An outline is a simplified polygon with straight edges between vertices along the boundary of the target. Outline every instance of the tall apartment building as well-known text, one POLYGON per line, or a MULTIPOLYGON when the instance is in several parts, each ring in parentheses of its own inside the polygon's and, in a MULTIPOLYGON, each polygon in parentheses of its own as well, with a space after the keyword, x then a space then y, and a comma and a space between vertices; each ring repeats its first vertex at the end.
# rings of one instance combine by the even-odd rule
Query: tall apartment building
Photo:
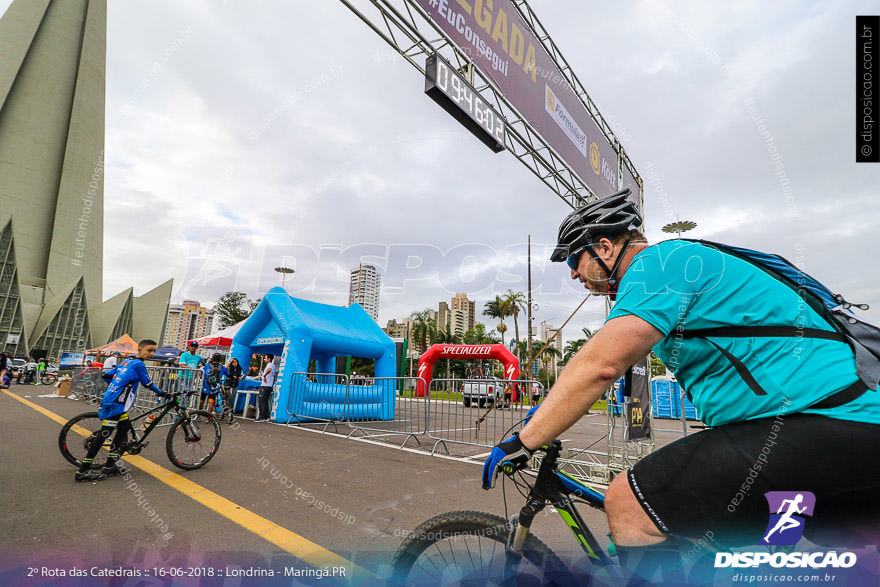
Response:
MULTIPOLYGON (((540 335, 540 340, 547 342, 553 336, 553 340, 550 346, 554 347, 562 356, 564 347, 561 329, 557 329, 551 325, 544 322, 541 324, 540 335)), ((542 360, 545 369, 552 367, 554 361, 558 361, 559 359, 547 357, 546 352, 542 360)), ((544 347, 542 343, 540 347, 544 347)))
POLYGON ((449 305, 445 301, 441 301, 438 306, 438 310, 436 320, 438 327, 445 331, 449 322, 450 318, 450 314, 449 305))
POLYGON ((375 266, 361 264, 359 267, 352 269, 350 273, 350 284, 349 305, 356 303, 360 304, 369 315, 376 321, 378 320, 379 301, 381 285, 381 277, 375 266))
POLYGON ((474 328, 476 321, 476 308, 475 301, 468 300, 466 293, 456 293, 455 297, 452 298, 450 308, 452 312, 458 311, 462 313, 460 319, 463 328, 462 333, 466 331, 474 328))
POLYGON ((188 340, 202 337, 213 332, 214 312, 201 306, 199 301, 185 300, 182 305, 173 304, 169 306, 165 331, 164 346, 173 346, 180 349, 185 349, 188 340))

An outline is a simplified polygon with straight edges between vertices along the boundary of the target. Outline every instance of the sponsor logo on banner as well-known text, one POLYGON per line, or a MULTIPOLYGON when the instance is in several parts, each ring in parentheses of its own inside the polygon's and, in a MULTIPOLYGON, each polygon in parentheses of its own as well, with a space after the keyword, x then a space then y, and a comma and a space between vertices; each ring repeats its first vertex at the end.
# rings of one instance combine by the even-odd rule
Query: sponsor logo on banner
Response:
MULTIPOLYGON (((795 544, 802 538, 807 516, 813 516, 816 500, 815 495, 808 491, 773 491, 764 493, 769 506, 769 520, 762 538, 757 544, 764 546, 790 546, 795 544)), ((857 555, 852 552, 840 552, 832 551, 796 552, 716 552, 714 566, 718 568, 755 568, 765 564, 775 568, 850 568, 857 563, 857 555)))
POLYGON ((260 345, 275 344, 284 342, 283 337, 278 336, 276 337, 268 337, 258 338, 254 344, 256 345, 260 345))
POLYGON ((581 153, 585 158, 587 155, 587 139, 585 133, 554 93, 549 86, 545 85, 547 96, 545 104, 545 109, 551 117, 581 153))
POLYGON ((490 346, 444 346, 441 353, 443 356, 452 355, 462 355, 466 354, 473 355, 489 355, 492 350, 490 346))

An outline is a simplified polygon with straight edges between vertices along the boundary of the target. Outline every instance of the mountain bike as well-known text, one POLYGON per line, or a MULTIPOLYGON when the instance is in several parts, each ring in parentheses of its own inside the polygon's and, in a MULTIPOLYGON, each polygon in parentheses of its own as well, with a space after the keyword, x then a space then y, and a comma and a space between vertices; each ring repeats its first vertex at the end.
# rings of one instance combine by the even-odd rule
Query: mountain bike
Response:
POLYGON ((215 394, 214 411, 217 418, 222 422, 232 425, 234 421, 233 404, 231 391, 228 387, 224 386, 215 394))
POLYGON ((49 372, 43 371, 40 375, 39 380, 41 384, 53 384, 58 381, 58 376, 57 372, 49 372))
POLYGON ((559 470, 558 461, 562 446, 561 441, 556 440, 540 449, 545 453, 536 476, 523 472, 529 467, 526 454, 504 461, 499 467, 502 474, 509 478, 526 501, 520 512, 506 519, 493 514, 473 511, 459 511, 441 514, 424 522, 405 538, 392 559, 394 583, 404 585, 462 584, 481 584, 533 578, 543 585, 572 585, 578 582, 555 553, 529 531, 537 514, 548 506, 564 520, 592 564, 594 577, 605 575, 612 583, 620 579, 619 569, 598 542, 576 509, 575 503, 582 503, 604 512, 604 495, 559 470))
MULTIPOLYGON (((169 412, 175 412, 166 439, 166 453, 172 464, 181 469, 188 470, 198 469, 210 461, 218 450, 221 440, 221 430, 218 418, 206 411, 192 410, 181 404, 181 399, 192 393, 166 393, 168 400, 132 419, 131 438, 119 448, 120 459, 124 454, 137 455, 149 444, 147 438, 169 412)), ((100 433, 102 421, 97 412, 86 412, 70 419, 61 429, 58 439, 58 446, 65 459, 75 466, 80 467, 88 451, 92 438, 100 433)), ((107 461, 112 436, 104 444, 92 463, 92 469, 101 469, 107 461)))

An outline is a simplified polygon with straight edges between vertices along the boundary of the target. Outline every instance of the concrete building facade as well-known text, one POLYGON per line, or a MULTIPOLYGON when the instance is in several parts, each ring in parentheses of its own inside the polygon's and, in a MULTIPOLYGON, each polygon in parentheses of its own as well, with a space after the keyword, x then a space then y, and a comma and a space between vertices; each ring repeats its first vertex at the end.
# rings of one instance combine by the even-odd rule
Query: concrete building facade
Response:
POLYGON ((461 325, 463 332, 474 328, 476 321, 476 310, 475 301, 468 300, 466 293, 456 293, 451 300, 450 308, 453 312, 457 311, 462 313, 460 320, 463 321, 461 325))
POLYGON ((360 304, 368 314, 372 317, 374 321, 378 321, 378 315, 381 285, 381 277, 374 265, 361 264, 356 268, 352 269, 350 273, 350 282, 349 305, 356 303, 360 304))
POLYGON ((104 113, 106 41, 106 0, 14 0, 0 20, 0 253, 0 349, 13 354, 58 357, 62 351, 79 351, 106 343, 114 333, 128 333, 135 338, 160 337, 170 294, 170 281, 138 299, 129 289, 103 302, 104 113))
POLYGON ((169 306, 166 323, 163 345, 175 347, 179 349, 185 349, 187 341, 205 336, 212 332, 214 321, 214 312, 200 305, 200 301, 184 300, 183 304, 173 304, 169 306))

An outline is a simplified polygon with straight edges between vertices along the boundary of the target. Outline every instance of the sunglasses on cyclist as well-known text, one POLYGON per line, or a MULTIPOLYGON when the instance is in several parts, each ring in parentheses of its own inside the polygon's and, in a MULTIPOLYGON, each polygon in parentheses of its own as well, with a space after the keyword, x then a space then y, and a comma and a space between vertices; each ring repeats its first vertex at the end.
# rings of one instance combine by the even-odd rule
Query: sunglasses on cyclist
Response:
POLYGON ((583 252, 592 247, 597 243, 592 243, 579 249, 567 257, 566 263, 572 271, 577 271, 579 266, 580 257, 582 256, 583 252))

